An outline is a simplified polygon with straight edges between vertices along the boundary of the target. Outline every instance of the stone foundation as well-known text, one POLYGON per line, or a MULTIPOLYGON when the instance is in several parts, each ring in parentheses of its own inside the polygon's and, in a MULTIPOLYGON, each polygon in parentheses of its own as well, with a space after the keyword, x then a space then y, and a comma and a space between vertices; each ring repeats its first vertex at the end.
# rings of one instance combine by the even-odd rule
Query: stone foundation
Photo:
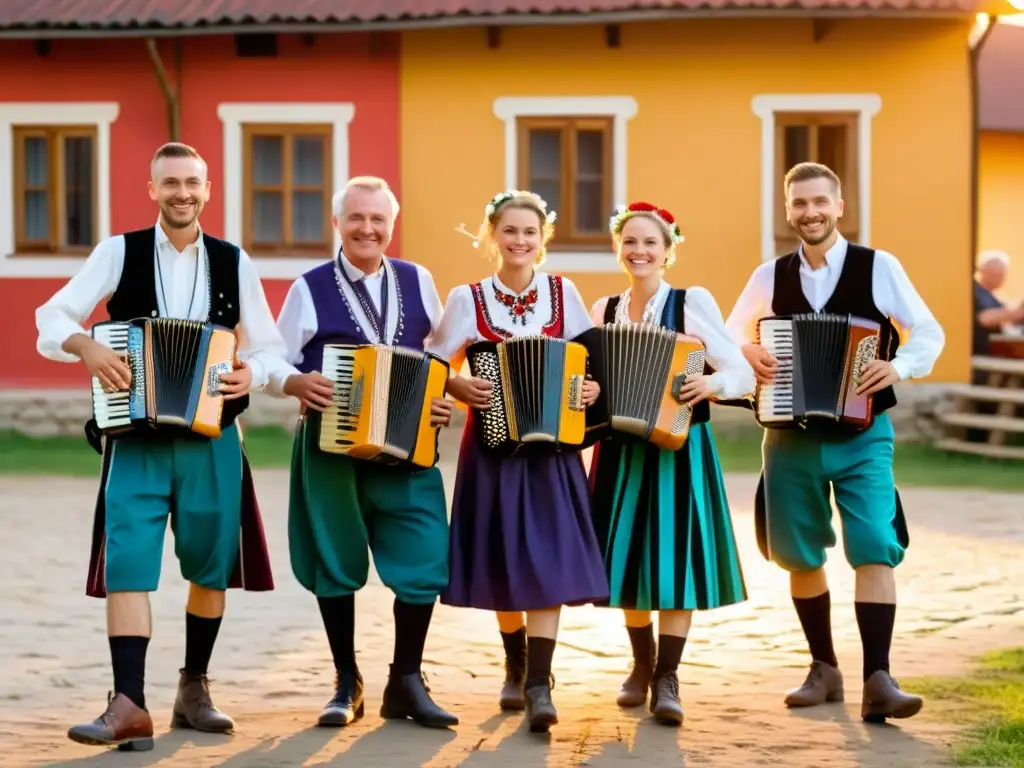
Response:
MULTIPOLYGON (((61 390, 0 390, 0 429, 38 436, 66 435, 82 435, 84 423, 91 417, 91 400, 88 390, 61 390)), ((940 384, 897 384, 898 405, 890 413, 894 423, 898 439, 905 441, 931 441, 939 432, 934 414, 951 407, 946 385, 940 384)), ((299 412, 295 399, 277 399, 255 392, 242 421, 249 426, 280 426, 290 430, 299 412)), ((724 436, 739 436, 745 434, 757 434, 759 429, 748 410, 738 408, 714 406, 711 412, 715 433, 724 436)), ((464 411, 456 410, 453 426, 460 427, 464 421, 464 411)))

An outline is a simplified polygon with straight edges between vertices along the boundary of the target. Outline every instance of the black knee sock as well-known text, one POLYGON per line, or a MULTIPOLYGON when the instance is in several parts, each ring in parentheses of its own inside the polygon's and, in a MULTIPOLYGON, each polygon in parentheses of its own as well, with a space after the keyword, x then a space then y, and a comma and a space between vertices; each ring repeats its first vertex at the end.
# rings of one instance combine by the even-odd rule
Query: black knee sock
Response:
POLYGON ((810 598, 793 598, 793 602, 810 649, 813 660, 824 662, 835 667, 839 666, 833 645, 830 615, 831 609, 830 592, 826 590, 823 594, 810 598))
POLYGON ((556 639, 530 636, 528 640, 528 668, 525 686, 527 688, 539 685, 549 686, 553 655, 556 645, 556 639))
POLYGON ((865 681, 875 672, 881 670, 889 673, 889 656, 896 612, 896 604, 856 602, 855 609, 858 626, 862 640, 863 654, 863 676, 865 681))
POLYGON ((507 661, 514 665, 525 666, 527 657, 527 639, 525 627, 522 627, 511 633, 500 632, 505 652, 507 661))
POLYGON ((654 637, 653 623, 642 627, 627 627, 633 654, 635 667, 648 670, 653 672, 656 661, 656 651, 654 637))
POLYGON ((210 660, 223 617, 211 618, 205 618, 186 612, 186 642, 184 672, 191 676, 198 676, 207 674, 210 660))
POLYGON ((425 644, 434 608, 434 603, 424 604, 414 604, 406 603, 396 598, 393 609, 395 624, 395 641, 393 663, 393 673, 401 675, 420 673, 425 644))
POLYGON ((355 620, 354 607, 354 594, 337 597, 318 597, 318 603, 336 671, 341 672, 345 671, 354 672, 356 668, 354 641, 355 620))
POLYGON ((140 708, 146 709, 144 690, 146 655, 149 642, 149 637, 133 636, 109 636, 109 641, 114 679, 114 692, 125 695, 140 708))
POLYGON ((659 635, 657 662, 655 669, 655 677, 677 672, 679 666, 686 641, 686 637, 682 637, 667 635, 659 635))

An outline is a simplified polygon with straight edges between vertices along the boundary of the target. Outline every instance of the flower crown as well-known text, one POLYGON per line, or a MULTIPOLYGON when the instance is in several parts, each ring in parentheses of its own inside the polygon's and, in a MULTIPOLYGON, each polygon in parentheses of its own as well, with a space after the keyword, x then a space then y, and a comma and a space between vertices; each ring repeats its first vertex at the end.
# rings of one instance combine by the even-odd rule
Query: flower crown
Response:
POLYGON ((670 212, 646 202, 635 202, 626 207, 619 206, 609 221, 610 230, 613 235, 621 233, 622 228, 627 220, 637 213, 646 213, 651 214, 661 221, 670 232, 673 246, 683 242, 684 238, 674 217, 670 212))
MULTIPOLYGON (((501 205, 515 198, 527 198, 536 204, 544 214, 545 222, 549 225, 553 225, 557 218, 557 212, 547 210, 547 203, 538 195, 532 192, 523 190, 507 190, 494 196, 485 207, 485 218, 490 219, 501 205)), ((473 247, 478 249, 480 241, 478 237, 467 230, 465 224, 460 224, 456 231, 469 236, 473 241, 473 247)))

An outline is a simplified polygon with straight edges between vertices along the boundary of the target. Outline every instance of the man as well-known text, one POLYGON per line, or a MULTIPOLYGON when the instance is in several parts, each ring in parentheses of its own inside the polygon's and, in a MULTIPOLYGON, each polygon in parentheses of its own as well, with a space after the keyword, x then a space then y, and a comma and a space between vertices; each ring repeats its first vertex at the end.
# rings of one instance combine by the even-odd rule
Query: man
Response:
POLYGON ((829 490, 833 491, 843 527, 846 558, 856 573, 855 609, 864 653, 862 719, 873 722, 916 715, 923 703, 919 697, 902 692, 889 672, 889 655, 896 609, 894 568, 902 562, 908 541, 893 477, 893 426, 885 411, 897 402, 892 387, 898 381, 928 375, 945 344, 943 331, 893 255, 848 243, 836 229, 843 210, 840 181, 829 168, 815 163, 802 163, 791 169, 784 179, 787 219, 802 241, 798 251, 761 265, 754 272, 727 322, 761 383, 770 383, 779 364, 764 348, 750 341, 758 318, 812 312, 850 314, 873 320, 883 326, 879 358, 863 368, 857 393, 873 395, 875 418, 867 431, 855 432, 833 423, 810 423, 806 428, 765 430, 763 474, 767 555, 790 573, 792 598, 811 651, 813 665, 803 685, 786 696, 787 706, 807 706, 844 699, 843 681, 833 647, 830 617, 830 596, 823 566, 826 548, 835 545, 829 490), (911 333, 903 347, 890 316, 911 333))
MULTIPOLYGON (((273 373, 266 391, 299 399, 303 412, 292 461, 289 533, 292 568, 299 582, 317 597, 335 668, 335 694, 319 716, 319 726, 346 726, 363 716, 364 708, 363 679, 355 661, 354 594, 367 583, 369 547, 382 582, 394 592, 395 643, 393 661, 381 708, 382 718, 410 718, 430 728, 454 726, 459 720, 436 705, 430 697, 421 672, 423 651, 436 599, 448 582, 448 521, 442 477, 437 466, 423 471, 387 467, 319 450, 320 412, 330 405, 334 385, 321 373, 324 345, 334 343, 395 345, 421 351, 440 320, 442 306, 430 273, 418 265, 385 257, 400 206, 385 181, 375 177, 353 177, 333 201, 333 222, 343 244, 336 258, 307 272, 291 286, 277 321, 294 368, 273 373)), ((432 405, 433 424, 448 424, 453 402, 438 398, 432 405)))
MULTIPOLYGON (((1009 268, 1009 255, 1000 251, 984 251, 978 258, 977 274, 974 285, 974 294, 973 355, 989 355, 990 336, 1001 332, 1004 326, 1024 324, 1024 305, 1014 308, 1008 308, 995 294, 1005 282, 1009 268)), ((985 383, 976 379, 975 383, 985 383)))
MULTIPOLYGON (((269 369, 282 365, 283 346, 254 267, 243 250, 202 232, 198 220, 211 191, 205 162, 193 148, 173 142, 158 148, 151 165, 150 198, 159 205, 157 226, 112 237, 97 245, 79 272, 36 313, 39 352, 54 361, 82 362, 108 392, 128 389, 132 374, 124 361, 109 348, 93 340, 82 325, 103 298, 111 321, 156 317, 204 320, 235 330, 239 340, 235 370, 220 376, 224 405, 222 436, 212 440, 173 428, 106 439, 87 594, 107 598, 107 624, 114 680, 106 711, 95 721, 71 727, 67 736, 80 743, 117 746, 124 750, 152 750, 153 725, 144 692, 146 654, 152 629, 148 593, 158 589, 164 537, 170 516, 182 575, 190 584, 186 616, 186 650, 171 725, 213 732, 228 732, 235 724, 211 702, 206 672, 223 615, 226 588, 273 589, 268 558, 249 472, 234 419, 247 407, 249 390, 262 387, 269 369)), ((102 443, 94 420, 86 429, 97 450, 102 443)))

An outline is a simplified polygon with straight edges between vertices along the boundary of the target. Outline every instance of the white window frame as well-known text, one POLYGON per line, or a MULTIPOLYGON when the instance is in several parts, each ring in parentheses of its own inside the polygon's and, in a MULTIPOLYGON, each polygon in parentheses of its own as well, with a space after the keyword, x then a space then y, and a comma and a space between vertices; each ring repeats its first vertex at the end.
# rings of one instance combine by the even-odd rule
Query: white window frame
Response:
MULTIPOLYGON (((242 125, 248 124, 332 124, 332 185, 339 190, 349 179, 349 127, 355 115, 355 104, 346 102, 324 103, 219 103, 217 113, 223 124, 224 178, 224 236, 227 241, 242 244, 244 199, 243 180, 243 146, 242 125)), ((333 256, 340 246, 340 237, 334 231, 333 252, 318 258, 252 257, 261 279, 294 279, 333 256)), ((332 198, 335 190, 329 190, 329 194, 332 198)))
POLYGON ((18 255, 15 251, 15 217, 13 167, 13 128, 17 126, 51 126, 80 125, 94 127, 96 131, 96 229, 94 236, 97 243, 111 236, 111 223, 110 126, 119 116, 119 102, 0 102, 0 277, 49 278, 67 278, 77 273, 85 261, 85 257, 18 255))
MULTIPOLYGON (((578 116, 611 117, 613 121, 612 136, 612 185, 613 207, 626 204, 627 188, 627 122, 637 114, 637 101, 629 96, 602 96, 568 97, 503 97, 496 99, 493 106, 494 114, 504 122, 505 164, 505 189, 518 189, 518 138, 517 119, 523 117, 563 117, 578 116)), ((603 273, 620 271, 609 235, 608 251, 549 251, 543 267, 553 272, 568 273, 603 273)))
POLYGON ((823 113, 832 112, 854 112, 858 114, 858 209, 860 218, 859 243, 868 247, 871 239, 871 201, 872 127, 873 117, 881 110, 882 100, 878 94, 764 94, 753 97, 751 110, 762 120, 761 143, 761 261, 773 261, 776 257, 775 226, 776 195, 782 192, 777 188, 775 161, 775 114, 790 112, 823 113))

